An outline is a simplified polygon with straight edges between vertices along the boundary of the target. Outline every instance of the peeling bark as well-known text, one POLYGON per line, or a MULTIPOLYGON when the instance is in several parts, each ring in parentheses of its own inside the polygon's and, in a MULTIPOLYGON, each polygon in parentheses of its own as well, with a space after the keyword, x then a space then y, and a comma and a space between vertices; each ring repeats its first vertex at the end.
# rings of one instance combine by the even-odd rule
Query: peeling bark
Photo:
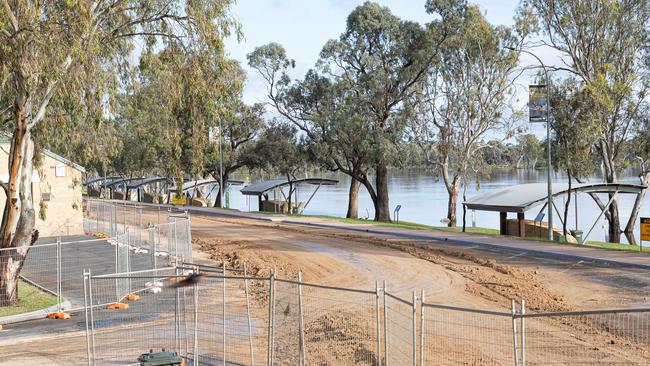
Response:
POLYGON ((357 219, 358 217, 358 193, 360 188, 361 182, 354 178, 352 178, 350 183, 349 194, 348 207, 347 209, 346 218, 350 218, 357 219))
POLYGON ((386 222, 391 222, 389 207, 388 184, 388 172, 387 165, 383 162, 378 163, 376 166, 376 185, 377 189, 376 191, 375 216, 375 221, 386 222))

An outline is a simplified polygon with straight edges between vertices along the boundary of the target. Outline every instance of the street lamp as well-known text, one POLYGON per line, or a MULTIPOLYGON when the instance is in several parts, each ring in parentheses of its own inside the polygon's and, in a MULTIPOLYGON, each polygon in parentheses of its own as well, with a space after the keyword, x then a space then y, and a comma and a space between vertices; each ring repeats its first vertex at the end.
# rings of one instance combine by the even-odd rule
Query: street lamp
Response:
POLYGON ((220 170, 219 168, 220 176, 220 187, 219 192, 220 208, 224 208, 224 202, 223 198, 224 194, 223 192, 224 188, 223 175, 223 162, 222 143, 223 145, 222 138, 223 133, 222 128, 222 120, 223 119, 219 118, 219 158, 220 170))
POLYGON ((545 73, 546 83, 547 104, 546 113, 547 137, 547 199, 548 221, 548 239, 552 241, 553 239, 553 206, 552 198, 553 194, 552 189, 551 172, 552 168, 551 151, 550 128, 550 110, 551 106, 550 99, 550 81, 547 68, 540 58, 530 51, 524 50, 516 50, 515 48, 506 46, 505 48, 514 51, 526 53, 534 57, 540 64, 545 73))

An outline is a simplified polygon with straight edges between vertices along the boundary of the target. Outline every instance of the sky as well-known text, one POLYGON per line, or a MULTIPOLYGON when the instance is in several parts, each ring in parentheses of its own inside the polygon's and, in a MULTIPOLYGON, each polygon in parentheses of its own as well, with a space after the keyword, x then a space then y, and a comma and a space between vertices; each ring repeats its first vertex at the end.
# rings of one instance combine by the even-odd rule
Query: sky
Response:
MULTIPOLYGON (((296 66, 291 75, 293 79, 301 78, 309 68, 314 67, 322 47, 328 39, 338 38, 345 29, 346 18, 353 9, 362 4, 364 0, 238 0, 232 9, 232 14, 241 22, 244 39, 240 42, 233 38, 226 39, 226 49, 230 57, 239 60, 248 72, 248 76, 243 98, 247 103, 266 102, 266 85, 259 75, 247 66, 246 55, 259 46, 274 42, 280 43, 286 49, 288 56, 296 61, 296 66)), ((512 25, 516 8, 520 5, 518 0, 475 0, 471 2, 479 6, 488 20, 495 25, 512 25)), ((389 7, 394 14, 403 19, 414 21, 424 24, 432 20, 432 16, 426 13, 424 9, 425 0, 374 0, 379 4, 389 7)), ((535 51, 546 63, 560 65, 557 55, 549 50, 539 49, 535 51)), ((534 65, 538 62, 530 56, 522 55, 521 65, 534 65)), ((527 83, 532 82, 532 76, 526 75, 520 81, 524 97, 527 83)), ((533 133, 540 134, 545 129, 542 125, 530 126, 533 133)))

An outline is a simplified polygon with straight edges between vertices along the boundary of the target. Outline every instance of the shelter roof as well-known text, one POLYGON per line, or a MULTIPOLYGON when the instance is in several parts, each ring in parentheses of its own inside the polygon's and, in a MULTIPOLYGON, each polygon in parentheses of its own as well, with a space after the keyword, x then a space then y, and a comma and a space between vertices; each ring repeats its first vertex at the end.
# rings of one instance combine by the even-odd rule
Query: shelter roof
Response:
MULTIPOLYGON (((213 179, 201 179, 203 180, 189 181, 183 182, 182 191, 185 191, 197 187, 214 184, 219 185, 219 180, 213 179)), ((228 179, 226 182, 227 184, 238 185, 244 184, 244 181, 240 180, 232 179, 228 179)), ((177 189, 175 186, 172 190, 176 191, 177 189)))
POLYGON ((310 178, 293 180, 291 182, 286 179, 276 179, 257 182, 251 184, 241 189, 241 193, 245 195, 256 195, 258 196, 274 189, 289 185, 290 183, 295 184, 307 184, 320 186, 323 185, 335 185, 339 182, 337 180, 320 178, 310 178))
MULTIPOLYGON (((473 209, 487 211, 512 212, 524 212, 529 209, 543 203, 547 200, 547 183, 530 183, 505 187, 477 195, 469 199, 463 203, 468 209, 473 209)), ((571 188, 571 192, 598 193, 628 193, 635 194, 647 187, 641 185, 628 183, 574 183, 571 188)), ((567 193, 569 189, 568 183, 553 183, 553 196, 559 196, 567 193)))
POLYGON ((132 180, 128 182, 127 187, 129 189, 133 189, 138 188, 144 185, 165 181, 170 182, 172 180, 166 177, 149 177, 147 178, 143 178, 132 180))
POLYGON ((96 177, 90 178, 83 184, 86 185, 86 186, 89 185, 96 183, 101 182, 105 180, 107 182, 117 179, 121 179, 123 177, 117 176, 109 176, 105 177, 96 177))

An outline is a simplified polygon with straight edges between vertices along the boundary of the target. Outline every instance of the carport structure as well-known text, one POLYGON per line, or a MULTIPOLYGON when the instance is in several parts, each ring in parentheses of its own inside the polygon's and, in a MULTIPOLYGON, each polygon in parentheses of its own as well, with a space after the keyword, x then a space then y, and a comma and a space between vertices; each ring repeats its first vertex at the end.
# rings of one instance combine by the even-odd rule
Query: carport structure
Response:
MULTIPOLYGON (((161 197, 166 194, 172 181, 170 178, 164 177, 150 177, 131 180, 126 184, 126 199, 130 199, 130 193, 135 190, 136 194, 136 199, 139 203, 145 201, 145 193, 158 195, 161 197)), ((148 203, 154 203, 152 195, 152 202, 148 203)))
MULTIPOLYGON (((215 179, 202 179, 198 180, 188 181, 184 182, 180 190, 176 187, 171 188, 171 192, 177 194, 175 195, 190 197, 193 199, 199 197, 203 197, 208 198, 220 184, 220 181, 215 179), (191 189, 191 194, 188 193, 191 189)), ((226 188, 227 188, 233 185, 243 185, 245 181, 233 179, 228 179, 225 183, 226 188)))
POLYGON ((88 195, 92 197, 99 197, 103 189, 105 189, 107 184, 115 180, 123 179, 119 176, 107 176, 105 177, 96 177, 90 178, 84 182, 84 185, 87 189, 88 195))
POLYGON ((90 194, 90 190, 94 189, 96 186, 99 191, 99 195, 105 189, 109 189, 109 198, 113 199, 115 191, 121 188, 125 192, 126 192, 128 184, 132 181, 140 180, 145 178, 140 177, 132 178, 127 178, 120 176, 108 176, 106 177, 98 177, 92 178, 87 180, 84 184, 89 190, 89 196, 90 194))
MULTIPOLYGON (((507 234, 507 213, 512 212, 517 213, 518 231, 520 237, 526 237, 525 212, 537 206, 542 205, 535 221, 540 222, 547 204, 547 183, 531 183, 506 187, 474 196, 463 203, 467 209, 483 211, 494 211, 500 213, 500 233, 503 235, 507 234)), ((578 201, 577 197, 579 193, 585 193, 594 197, 595 194, 604 193, 609 195, 609 199, 592 225, 582 240, 585 241, 609 207, 619 194, 638 194, 648 187, 642 185, 627 183, 573 183, 569 191, 569 183, 553 183, 553 198, 564 195, 575 194, 574 205, 577 227, 578 211, 578 201)), ((551 201, 554 209, 561 221, 562 215, 553 201, 551 201)))
POLYGON ((336 185, 338 180, 319 178, 306 178, 304 179, 289 180, 287 179, 276 179, 257 182, 249 185, 241 189, 241 194, 249 196, 258 196, 259 211, 263 211, 264 201, 272 203, 276 202, 279 197, 283 198, 284 202, 288 201, 287 195, 283 190, 284 186, 288 188, 291 195, 298 192, 298 188, 302 185, 310 185, 316 187, 309 197, 305 204, 298 208, 301 214, 306 208, 321 186, 328 185, 336 185), (268 199, 271 193, 273 194, 273 200, 268 199))

